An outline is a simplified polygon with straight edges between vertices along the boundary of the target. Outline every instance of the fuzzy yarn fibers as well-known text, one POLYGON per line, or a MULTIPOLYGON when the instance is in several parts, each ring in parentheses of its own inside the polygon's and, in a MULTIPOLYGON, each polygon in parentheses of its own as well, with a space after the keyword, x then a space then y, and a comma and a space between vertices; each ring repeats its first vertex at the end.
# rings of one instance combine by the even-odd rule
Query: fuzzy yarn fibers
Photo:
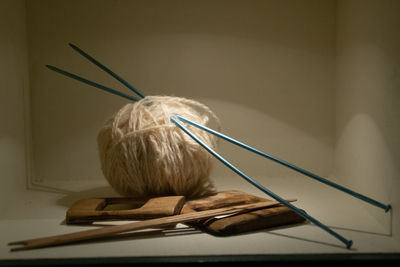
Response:
MULTIPOLYGON (((207 123, 210 116, 215 119, 219 128, 219 120, 208 107, 196 101, 183 98, 166 96, 149 96, 137 102, 127 104, 103 126, 98 135, 98 145, 102 171, 112 188, 122 195, 133 197, 144 197, 170 195, 183 195, 189 198, 194 198, 214 194, 215 188, 209 177, 212 165, 212 156, 189 136, 169 120, 172 115, 177 114, 203 125, 207 123)), ((192 132, 210 147, 215 148, 217 141, 214 136, 200 129, 186 124, 192 132)))

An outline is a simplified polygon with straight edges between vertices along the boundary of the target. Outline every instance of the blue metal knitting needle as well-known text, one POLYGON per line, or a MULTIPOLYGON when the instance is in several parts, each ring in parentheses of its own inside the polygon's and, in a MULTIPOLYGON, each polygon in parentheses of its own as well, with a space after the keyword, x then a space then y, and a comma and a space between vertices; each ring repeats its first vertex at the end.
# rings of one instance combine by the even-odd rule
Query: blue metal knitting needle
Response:
POLYGON ((289 168, 305 175, 318 181, 328 185, 351 195, 373 205, 383 209, 387 212, 391 209, 391 205, 386 205, 379 202, 368 197, 353 191, 349 189, 337 184, 319 176, 301 168, 289 163, 267 154, 250 146, 218 132, 202 125, 196 123, 179 115, 175 115, 178 119, 210 133, 239 146, 271 160, 278 163, 283 165, 289 168))
POLYGON ((47 68, 56 72, 84 83, 103 90, 110 93, 126 98, 132 101, 138 101, 138 99, 134 97, 123 93, 118 91, 102 85, 91 81, 74 74, 68 72, 60 69, 56 67, 50 65, 46 65, 47 68))
POLYGON ((292 210, 299 215, 308 220, 319 227, 335 237, 345 244, 348 249, 352 246, 353 241, 345 238, 314 218, 298 208, 279 196, 274 193, 263 186, 256 181, 245 174, 232 164, 216 152, 202 141, 190 131, 182 124, 178 121, 179 117, 177 116, 171 116, 171 121, 173 122, 181 129, 210 153, 216 158, 228 167, 247 181, 268 195, 286 206, 292 210))
POLYGON ((101 69, 109 74, 120 82, 124 85, 142 98, 146 97, 141 93, 141 92, 126 81, 112 71, 108 68, 86 53, 78 47, 70 43, 69 44, 73 49, 86 58, 101 69))

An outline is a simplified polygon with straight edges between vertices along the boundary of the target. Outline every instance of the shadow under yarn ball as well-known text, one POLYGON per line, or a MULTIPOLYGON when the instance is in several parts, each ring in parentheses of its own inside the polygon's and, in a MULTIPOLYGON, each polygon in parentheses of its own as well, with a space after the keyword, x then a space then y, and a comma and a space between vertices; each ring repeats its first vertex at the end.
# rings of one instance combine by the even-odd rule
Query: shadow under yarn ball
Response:
MULTIPOLYGON (((132 197, 142 197, 172 195, 183 195, 190 199, 214 194, 216 190, 209 178, 212 166, 212 156, 189 136, 175 125, 169 118, 173 115, 178 114, 195 122, 204 125, 209 121, 209 116, 216 120, 219 128, 219 120, 213 112, 206 106, 196 101, 179 97, 161 96, 149 96, 137 102, 130 103, 121 108, 103 127, 98 134, 98 145, 102 171, 111 186, 121 195, 132 197)), ((217 141, 214 136, 200 129, 189 125, 188 127, 195 135, 212 148, 216 147, 217 141)))

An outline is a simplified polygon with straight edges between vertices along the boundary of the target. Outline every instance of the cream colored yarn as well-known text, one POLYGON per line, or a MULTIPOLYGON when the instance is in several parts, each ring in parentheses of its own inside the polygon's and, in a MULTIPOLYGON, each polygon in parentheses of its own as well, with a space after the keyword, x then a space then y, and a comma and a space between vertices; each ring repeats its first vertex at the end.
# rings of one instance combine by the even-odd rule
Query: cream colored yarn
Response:
MULTIPOLYGON (((207 123, 210 116, 215 119, 219 128, 219 120, 208 107, 196 101, 183 98, 164 96, 149 96, 137 102, 127 104, 112 118, 108 121, 98 134, 98 144, 102 170, 110 185, 120 194, 132 197, 143 197, 169 195, 183 195, 190 199, 215 193, 214 184, 209 180, 212 164, 212 156, 189 136, 175 125, 170 119, 172 115, 177 114, 203 125, 207 123)), ((216 148, 216 138, 202 130, 186 124, 189 129, 204 142, 212 148, 216 148)))

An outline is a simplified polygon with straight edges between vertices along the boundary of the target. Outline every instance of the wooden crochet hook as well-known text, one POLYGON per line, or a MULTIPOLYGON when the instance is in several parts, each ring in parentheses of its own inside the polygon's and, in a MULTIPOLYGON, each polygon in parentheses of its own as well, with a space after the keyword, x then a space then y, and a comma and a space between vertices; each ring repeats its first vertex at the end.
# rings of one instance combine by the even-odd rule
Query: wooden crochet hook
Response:
MULTIPOLYGON (((9 243, 10 246, 17 245, 21 245, 18 247, 12 248, 11 251, 16 251, 32 249, 52 246, 77 242, 96 239, 110 236, 124 232, 150 228, 156 228, 168 226, 172 224, 188 222, 212 217, 216 216, 232 214, 242 212, 280 205, 281 203, 277 201, 269 201, 267 202, 260 202, 223 208, 216 209, 197 212, 198 213, 189 213, 176 215, 136 222, 120 225, 103 227, 103 228, 89 230, 67 234, 41 238, 21 241, 13 242, 9 243)), ((286 200, 287 201, 295 201, 294 199, 286 200)))

